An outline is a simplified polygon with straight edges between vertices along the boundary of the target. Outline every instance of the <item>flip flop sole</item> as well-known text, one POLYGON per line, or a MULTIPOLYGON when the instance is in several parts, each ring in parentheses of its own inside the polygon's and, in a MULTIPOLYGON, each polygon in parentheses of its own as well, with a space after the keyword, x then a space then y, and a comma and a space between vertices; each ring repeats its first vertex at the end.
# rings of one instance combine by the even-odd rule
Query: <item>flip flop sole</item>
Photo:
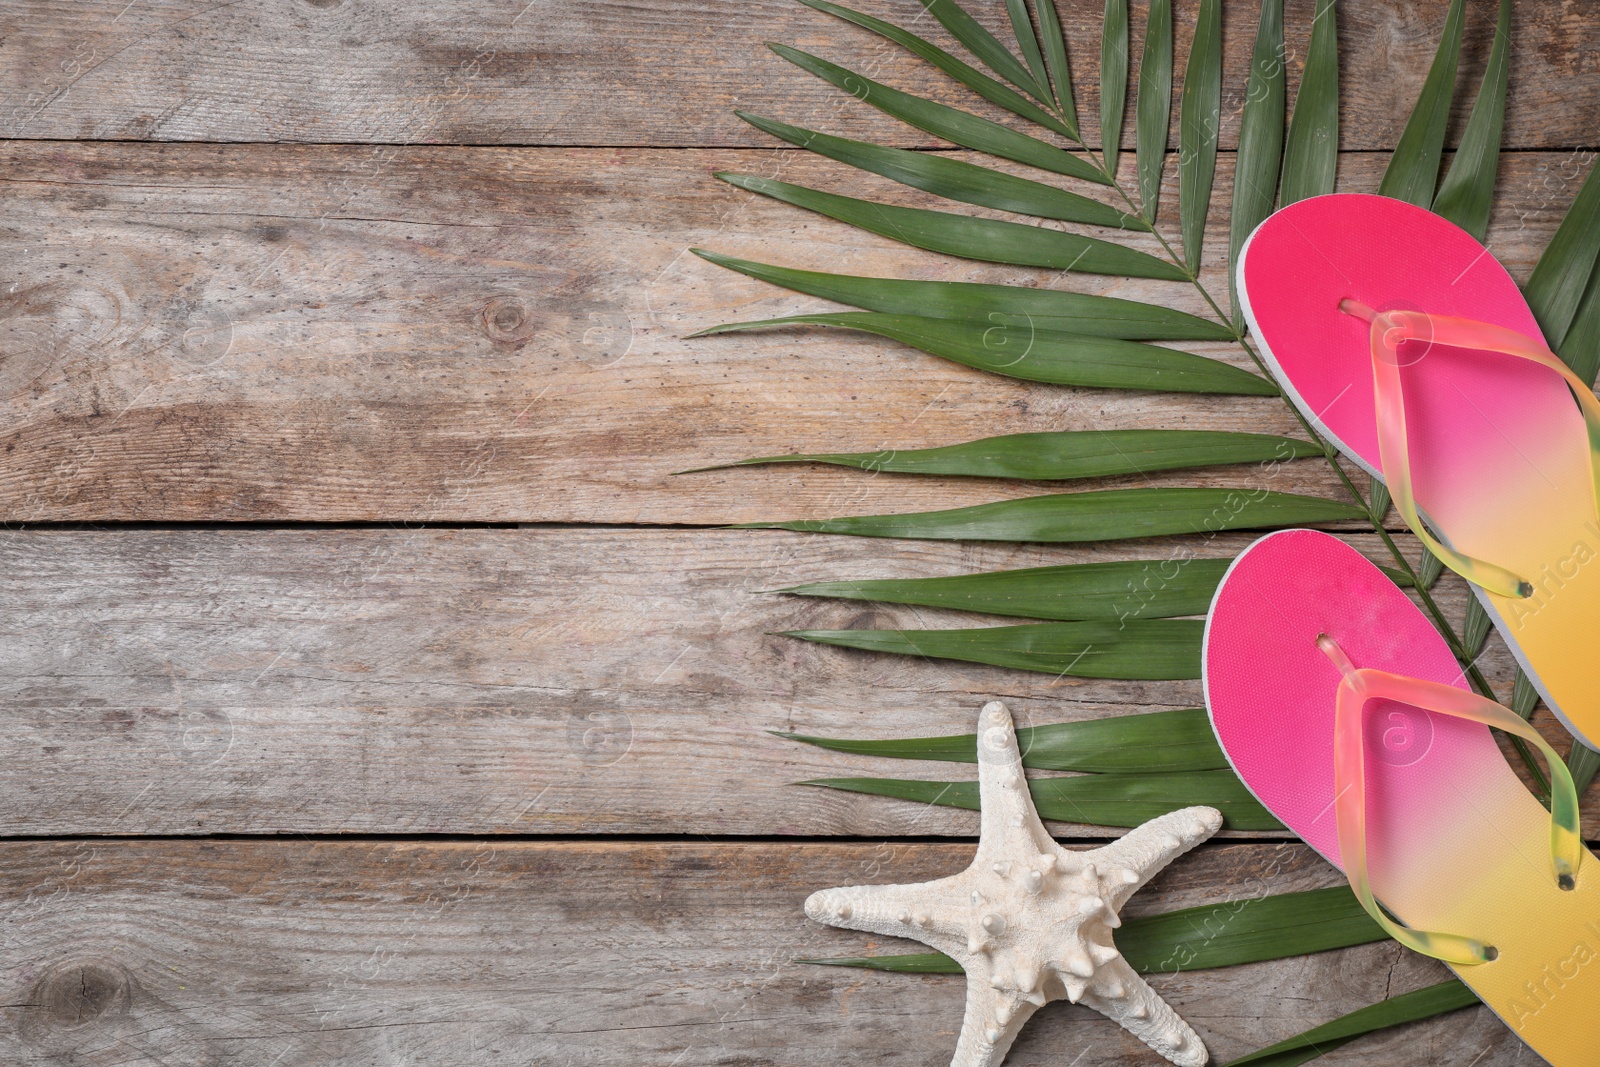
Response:
MULTIPOLYGON (((1533 583, 1536 594, 1524 601, 1474 589, 1541 695, 1574 733, 1600 748, 1600 658, 1587 650, 1600 626, 1600 525, 1596 521, 1584 421, 1565 384, 1547 369, 1497 354, 1410 343, 1401 350, 1416 503, 1446 544, 1467 555, 1499 564, 1533 583)), ((1517 284, 1492 255, 1469 234, 1429 211, 1382 196, 1337 194, 1303 200, 1272 215, 1256 229, 1240 254, 1240 303, 1265 359, 1296 405, 1340 450, 1376 477, 1383 478, 1376 429, 1368 323, 1338 310, 1341 299, 1354 298, 1380 311, 1404 309, 1485 321, 1543 340, 1517 284)))
MULTIPOLYGON (((1529 1046, 1558 1067, 1593 1064, 1600 1045, 1600 862, 1586 853, 1573 891, 1559 889, 1551 869, 1549 815, 1512 771, 1487 727, 1388 701, 1371 701, 1365 712, 1365 751, 1370 871, 1375 896, 1396 918, 1410 927, 1470 935, 1497 947, 1493 962, 1453 969, 1529 1046)), ((1337 867, 1341 863, 1334 809, 1334 716, 1340 672, 1315 645, 1319 634, 1332 636, 1354 664, 1466 688, 1450 649, 1416 606, 1374 565, 1335 537, 1313 531, 1290 529, 1257 540, 1231 566, 1216 593, 1204 635, 1203 680, 1212 725, 1234 770, 1264 806, 1337 867)))

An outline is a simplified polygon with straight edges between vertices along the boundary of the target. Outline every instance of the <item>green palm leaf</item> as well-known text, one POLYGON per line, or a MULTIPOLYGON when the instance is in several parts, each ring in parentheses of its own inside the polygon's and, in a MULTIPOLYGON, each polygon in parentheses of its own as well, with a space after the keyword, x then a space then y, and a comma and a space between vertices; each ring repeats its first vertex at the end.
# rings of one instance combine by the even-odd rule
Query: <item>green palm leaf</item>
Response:
POLYGON ((1285 65, 1282 0, 1262 0, 1259 24, 1248 80, 1237 156, 1230 225, 1229 280, 1235 328, 1244 329, 1233 272, 1239 251, 1250 234, 1273 210, 1282 163, 1285 129, 1285 65))
POLYGON ((723 466, 816 462, 882 472, 1041 480, 1058 480, 1111 476, 1225 464, 1273 462, 1321 454, 1321 449, 1307 442, 1272 435, 1209 431, 1157 430, 1110 430, 1047 432, 1006 435, 935 448, 878 450, 874 452, 783 455, 747 459, 723 466))
POLYGON ((849 165, 949 199, 1031 216, 1123 229, 1149 229, 1142 220, 1082 195, 938 154, 888 147, 828 135, 739 111, 735 113, 755 127, 798 146, 849 165))
POLYGON ((1571 350, 1567 345, 1567 337, 1591 283, 1600 249, 1600 176, 1600 167, 1594 167, 1590 172, 1553 238, 1538 262, 1523 292, 1549 344, 1564 355, 1571 350))
POLYGON ((922 0, 924 8, 936 18, 944 28, 975 56, 993 71, 1042 102, 1049 103, 1051 95, 1016 58, 994 36, 953 0, 922 0))
POLYGON ((1465 229, 1480 241, 1484 239, 1489 222, 1500 151, 1506 100, 1509 64, 1508 57, 1513 0, 1501 0, 1495 38, 1481 88, 1459 147, 1433 204, 1434 211, 1465 229))
POLYGON ((1129 32, 1127 0, 1106 0, 1102 30, 1100 115, 1102 152, 1107 174, 1116 175, 1125 111, 1128 66, 1129 32))
POLYGON ((1132 680, 1167 680, 1199 678, 1203 622, 1196 620, 1141 620, 1115 624, 1091 621, 1034 623, 1024 625, 941 630, 816 630, 786 631, 786 636, 839 647, 961 661, 1067 676, 1132 680))
POLYGON ((1281 197, 1284 206, 1309 197, 1334 192, 1338 153, 1339 99, 1337 21, 1335 0, 1318 0, 1306 61, 1286 141, 1281 197))
POLYGON ((880 35, 925 60, 979 96, 1000 107, 1072 139, 1078 139, 1075 130, 1010 88, 920 37, 882 20, 824 0, 798 0, 810 7, 853 23, 880 35))
POLYGON ((1060 148, 990 120, 898 90, 794 48, 780 44, 768 44, 769 48, 781 57, 903 122, 964 147, 1060 174, 1107 185, 1110 181, 1089 162, 1060 148))
MULTIPOLYGON (((1116 936, 1117 948, 1138 973, 1166 973, 1230 966, 1273 960, 1375 942, 1387 936, 1365 913, 1356 897, 1344 886, 1230 901, 1125 919, 1116 936)), ((802 960, 796 962, 853 967, 901 973, 962 974, 960 964, 940 952, 864 957, 802 960)))
POLYGON ((1027 324, 1042 331, 1070 332, 1085 336, 1145 340, 1225 340, 1226 327, 1191 315, 1155 305, 1106 297, 1061 291, 979 283, 925 281, 861 277, 792 269, 738 259, 694 248, 693 253, 719 265, 788 289, 871 311, 941 319, 951 319, 996 326, 1027 324))
POLYGON ((1432 1017, 1480 1003, 1476 995, 1457 978, 1390 998, 1233 1061, 1224 1067, 1295 1067, 1357 1037, 1381 1029, 1432 1017))
POLYGON ((1037 9, 1046 62, 1056 90, 1055 97, 1062 114, 1068 125, 1075 131, 1079 130, 1074 92, 1064 32, 1053 0, 1037 0, 1037 9))
MULTIPOLYGON (((1074 386, 1256 396, 1277 395, 1277 387, 1261 377, 1213 359, 1138 342, 1039 328, 1033 320, 1011 325, 986 320, 968 321, 868 312, 845 312, 798 316, 720 325, 701 332, 705 335, 795 325, 811 325, 851 329, 889 338, 964 365, 1015 379, 1074 386)), ((1049 320, 1072 326, 1087 325, 1084 321, 1049 320)))
POLYGON ((1150 0, 1144 46, 1139 72, 1136 111, 1136 155, 1142 217, 1152 224, 1157 217, 1160 190, 1169 135, 1173 54, 1171 0, 1150 0))
MULTIPOLYGON (((1231 559, 1171 559, 1064 565, 920 579, 890 579, 814 582, 773 591, 787 594, 922 605, 1025 618, 1116 621, 1204 614, 1231 559)), ((1106 722, 1128 722, 1127 717, 1106 722)))
MULTIPOLYGON (((1229 765, 1214 735, 1205 710, 1196 708, 1085 720, 1015 729, 1026 767, 1061 771, 1150 773, 1225 769, 1229 765)), ((782 737, 830 750, 873 757, 976 763, 976 735, 883 740, 841 740, 779 732, 782 737)))
MULTIPOLYGON (((1098 774, 1030 779, 1029 784, 1037 811, 1043 819, 1109 827, 1131 827, 1192 804, 1217 808, 1224 815, 1224 828, 1243 831, 1278 831, 1284 827, 1254 799, 1232 770, 1203 771, 1149 774, 1098 774)), ((800 784, 971 810, 980 809, 978 786, 976 781, 948 782, 870 778, 832 778, 807 781, 800 784)))
POLYGON ((1362 518, 1365 512, 1349 504, 1313 497, 1258 490, 1211 488, 1113 490, 1036 496, 948 510, 903 514, 738 524, 737 528, 761 528, 914 539, 1052 542, 1104 541, 1167 535, 1293 526, 1362 518))
POLYGON ((1588 285, 1566 334, 1556 351, 1581 379, 1593 385, 1600 370, 1600 269, 1592 269, 1588 285))
POLYGON ((1221 21, 1220 0, 1201 0, 1195 32, 1180 101, 1179 136, 1179 196, 1180 226, 1185 259, 1191 274, 1197 274, 1200 267, 1204 234, 1214 177, 1220 120, 1221 78, 1221 21))
POLYGON ((1045 91, 1043 101, 1053 107, 1055 103, 1054 94, 1049 92, 1049 78, 1029 11, 1024 0, 1005 0, 1014 37, 1034 84, 1045 91))
POLYGON ((1168 262, 1118 244, 1038 226, 865 201, 760 177, 720 172, 715 176, 737 187, 798 206, 918 248, 981 261, 1086 273, 1174 280, 1184 278, 1183 272, 1168 262))
POLYGON ((1418 101, 1400 139, 1380 185, 1379 193, 1427 208, 1433 204, 1460 53, 1464 15, 1464 0, 1452 0, 1439 47, 1418 101))

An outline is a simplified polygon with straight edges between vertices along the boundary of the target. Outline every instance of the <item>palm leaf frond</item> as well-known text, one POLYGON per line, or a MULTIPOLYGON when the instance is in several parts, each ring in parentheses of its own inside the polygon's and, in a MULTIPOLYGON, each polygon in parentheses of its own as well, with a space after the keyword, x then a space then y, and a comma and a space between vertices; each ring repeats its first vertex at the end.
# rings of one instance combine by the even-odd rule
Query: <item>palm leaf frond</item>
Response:
POLYGON ((1400 138, 1380 185, 1379 193, 1428 208, 1433 204, 1459 60, 1464 18, 1464 0, 1452 0, 1439 46, 1417 103, 1400 138))
POLYGON ((1258 29, 1247 85, 1236 163, 1230 225, 1229 280, 1234 325, 1242 331, 1244 327, 1233 270, 1244 241, 1273 210, 1282 163, 1285 129, 1285 67, 1282 0, 1262 0, 1258 29))
POLYGON ((958 41, 996 74, 1032 95, 1042 103, 1049 103, 1052 95, 1037 82, 1032 73, 1007 50, 1005 46, 954 0, 922 0, 923 6, 958 41))
POLYGON ((1365 513, 1351 505, 1316 497, 1266 491, 1217 488, 1142 488, 1033 496, 949 510, 827 519, 737 524, 736 528, 759 528, 912 539, 1071 543, 1304 525, 1362 518, 1365 513))
POLYGON ((803 315, 714 326, 694 336, 801 325, 843 328, 885 337, 962 365, 1014 379, 1068 386, 1254 396, 1277 395, 1277 387, 1263 378, 1214 359, 1139 342, 1039 328, 1033 319, 1013 324, 873 312, 846 312, 803 315))
POLYGON ((1338 156, 1339 100, 1337 21, 1335 0, 1318 0, 1307 56, 1286 141, 1281 196, 1284 206, 1309 197, 1334 192, 1338 156))
POLYGON ((1075 131, 1042 108, 1006 85, 992 78, 921 37, 885 21, 824 0, 798 0, 807 6, 850 22, 869 30, 902 47, 928 62, 985 100, 1064 136, 1076 139, 1075 131))
POLYGON ((954 660, 1071 677, 1132 680, 1178 680, 1199 678, 1202 621, 1161 619, 1111 623, 1089 621, 1035 623, 1012 626, 938 630, 806 630, 785 632, 786 636, 837 647, 954 660))
POLYGON ((1550 346, 1565 357, 1568 351, 1568 335, 1592 285, 1596 262, 1600 255, 1600 167, 1593 167, 1524 287, 1524 294, 1550 346))
MULTIPOLYGON (((1060 771, 1153 773, 1227 769, 1228 764, 1212 730, 1205 709, 1193 708, 1017 728, 1016 734, 1025 767, 1060 771)), ((833 751, 875 757, 977 763, 976 734, 888 740, 855 740, 822 738, 778 732, 783 737, 833 751)))
POLYGON ((1123 245, 1043 227, 867 201, 755 176, 718 172, 716 176, 731 185, 822 214, 856 227, 922 249, 980 261, 1085 273, 1161 279, 1182 279, 1183 273, 1170 263, 1123 245))
POLYGON ((1151 0, 1138 79, 1135 126, 1136 155, 1141 215, 1152 224, 1157 218, 1160 191, 1169 136, 1173 61, 1173 37, 1171 0, 1151 0))
POLYGON ((1179 205, 1182 245, 1187 266, 1191 274, 1198 274, 1201 262, 1203 241, 1214 179, 1220 120, 1222 47, 1220 0, 1201 0, 1189 59, 1180 100, 1179 136, 1179 205))
POLYGON ((888 147, 829 135, 739 111, 738 115, 753 126, 797 146, 857 168, 956 201, 1037 217, 1122 229, 1147 230, 1143 220, 1076 193, 938 154, 888 147))
POLYGON ((1101 150, 1108 175, 1116 175, 1125 113, 1129 55, 1129 24, 1127 0, 1106 0, 1102 29, 1100 86, 1101 90, 1100 110, 1101 150))
POLYGON ((692 252, 716 264, 788 289, 871 311, 928 318, 962 320, 991 327, 1014 324, 1087 336, 1142 340, 1222 340, 1231 335, 1225 327, 1189 314, 1147 303, 1071 292, 981 283, 924 281, 853 276, 778 267, 692 248, 692 252))
POLYGON ((773 43, 768 46, 774 53, 899 120, 961 146, 1059 174, 1106 185, 1109 180, 1089 162, 1058 147, 969 112, 903 92, 790 46, 773 43))
POLYGON ((1321 449, 1306 442, 1274 435, 1220 431, 1130 430, 1038 432, 997 436, 952 445, 920 449, 889 449, 870 452, 779 455, 744 459, 723 467, 786 463, 823 463, 879 472, 1035 480, 1062 480, 1152 473, 1157 471, 1242 463, 1271 463, 1321 454, 1321 449))
POLYGON ((1433 210, 1469 232, 1481 242, 1485 237, 1489 221, 1500 152, 1507 93, 1512 0, 1501 0, 1495 38, 1480 91, 1458 149, 1433 204, 1433 210))
POLYGON ((1079 128, 1074 90, 1064 32, 1053 0, 1037 0, 1037 6, 1040 34, 1044 48, 1045 59, 1055 88, 1055 97, 1060 111, 1068 126, 1077 133, 1079 128))
MULTIPOLYGON (((1175 810, 1196 804, 1214 807, 1224 815, 1224 829, 1247 831, 1280 831, 1285 827, 1260 805, 1230 769, 1174 773, 1142 774, 1112 773, 1030 779, 1029 784, 1037 811, 1043 819, 1109 827, 1132 827, 1175 810)), ((951 782, 873 778, 825 778, 798 783, 850 792, 901 799, 937 806, 980 810, 978 786, 975 781, 951 782)))
MULTIPOLYGON (((1231 558, 1143 560, 1053 566, 917 579, 884 579, 814 582, 773 591, 785 594, 908 604, 1037 619, 1114 621, 1204 614, 1231 558)), ((1127 723, 1138 715, 1094 722, 1127 723)))
POLYGON ((1381 1029, 1432 1017, 1481 1003, 1475 993, 1457 978, 1442 983, 1390 998, 1228 1063, 1225 1067, 1294 1067, 1363 1035, 1381 1029))
MULTIPOLYGON (((1209 904, 1175 911, 1125 919, 1117 934, 1117 946, 1130 965, 1139 973, 1163 973, 1231 966, 1273 960, 1375 942, 1387 937, 1344 886, 1209 904)), ((861 957, 801 960, 796 962, 918 974, 960 974, 963 969, 950 957, 938 952, 861 957)))

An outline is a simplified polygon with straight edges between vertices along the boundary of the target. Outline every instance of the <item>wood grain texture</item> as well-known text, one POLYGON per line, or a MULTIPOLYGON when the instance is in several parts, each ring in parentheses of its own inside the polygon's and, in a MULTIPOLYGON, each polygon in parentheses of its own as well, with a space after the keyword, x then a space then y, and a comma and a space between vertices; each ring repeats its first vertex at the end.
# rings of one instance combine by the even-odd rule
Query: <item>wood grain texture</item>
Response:
MULTIPOLYGON (((692 245, 791 265, 876 275, 1057 285, 1206 311, 1186 283, 1132 281, 989 266, 923 253, 724 185, 710 171, 740 169, 912 204, 951 205, 799 152, 0 144, 0 238, 13 278, 0 300, 0 516, 9 521, 136 520, 582 521, 616 523, 715 523, 958 506, 1038 491, 1021 485, 790 467, 672 477, 672 471, 761 454, 931 446, 1005 432, 1141 426, 1295 433, 1296 424, 1279 400, 1084 390, 1011 382, 872 338, 815 329, 684 339, 711 324, 819 309, 823 303, 736 275, 686 253, 692 245)), ((1558 223, 1585 170, 1558 156, 1508 156, 1491 237, 1496 255, 1524 276, 1558 223)), ((1321 459, 1100 484, 1258 484, 1285 491, 1340 492, 1321 459)), ((1353 154, 1342 163, 1345 188, 1375 189, 1382 160, 1353 154)), ((1221 296, 1227 234, 1219 225, 1209 234, 1207 283, 1221 296)), ((1195 350, 1243 362, 1237 348, 1198 344, 1195 350)), ((1225 156, 1217 197, 1226 204, 1232 164, 1225 156)))
MULTIPOLYGON (((600 843, 188 842, 98 842, 0 844, 7 936, 0 946, 0 1057, 16 1067, 53 1064, 358 1064, 831 1065, 848 1062, 928 1067, 949 1062, 965 994, 960 977, 890 975, 796 964, 795 957, 915 950, 910 944, 825 928, 804 918, 800 905, 809 891, 831 885, 937 877, 969 863, 971 845, 600 843)), ((1153 977, 1152 981, 1223 1061, 1391 995, 1444 979, 1443 967, 1383 943, 1282 961, 1153 977)), ((1179 861, 1135 898, 1130 911, 1147 912, 1333 884, 1334 870, 1301 845, 1206 846, 1179 861)), ((1336 1062, 1357 1067, 1426 1062, 1502 1067, 1525 1061, 1526 1051, 1486 1009, 1475 1008, 1360 1041, 1341 1050, 1336 1062)), ((1099 1015, 1061 1002, 1031 1019, 1009 1059, 1010 1064, 1157 1065, 1160 1059, 1099 1015)))
MULTIPOLYGON (((731 114, 735 106, 818 123, 848 135, 890 138, 906 146, 936 143, 857 104, 765 51, 764 40, 788 42, 907 90, 963 105, 969 96, 904 52, 868 33, 788 0, 702 0, 665 6, 615 0, 560 4, 509 0, 443 5, 423 1, 297 0, 266 4, 181 0, 90 0, 70 6, 27 0, 7 5, 0 26, 0 136, 11 138, 725 147, 766 143, 731 114)), ((1505 128, 1508 148, 1551 148, 1593 144, 1593 109, 1600 100, 1600 71, 1592 28, 1600 14, 1596 0, 1520 5, 1512 36, 1513 90, 1505 128)), ((1444 22, 1445 0, 1351 0, 1339 10, 1344 89, 1343 148, 1391 149, 1418 94, 1444 22)), ((1099 0, 1061 0, 1082 114, 1098 116, 1099 0)), ((1255 15, 1253 4, 1226 5, 1222 147, 1235 144, 1255 15)), ((1470 106, 1493 33, 1493 6, 1472 5, 1466 39, 1461 110, 1470 106)), ((913 0, 861 0, 854 5, 954 46, 913 0)), ((1314 3, 1291 0, 1285 12, 1291 93, 1298 80, 1314 3)), ((1188 54, 1195 2, 1176 5, 1176 55, 1188 54)), ((1003 4, 969 4, 990 29, 1007 36, 1003 4)), ((1134 3, 1131 24, 1143 28, 1144 4, 1134 3)))
MULTIPOLYGON (((1088 680, 820 646, 777 635, 793 628, 973 626, 999 620, 948 611, 759 594, 759 590, 815 579, 925 576, 1075 561, 1232 555, 1250 541, 1246 535, 1077 549, 897 542, 761 531, 563 530, 13 532, 0 537, 7 593, 0 616, 0 695, 12 739, 0 768, 0 801, 9 834, 413 833, 922 835, 977 832, 975 813, 791 785, 814 777, 868 775, 947 780, 975 778, 971 765, 867 758, 827 752, 772 736, 774 729, 841 738, 968 734, 984 701, 1003 697, 1024 725, 1201 704, 1200 683, 1088 680)), ((1480 662, 1505 694, 1511 661, 1495 637, 1480 662)), ((1439 587, 1446 612, 1461 618, 1463 589, 1452 577, 1439 587)), ((1560 732, 1542 711, 1538 720, 1563 749, 1560 732)), ((1369 554, 1382 551, 1371 536, 1353 541, 1369 554)))

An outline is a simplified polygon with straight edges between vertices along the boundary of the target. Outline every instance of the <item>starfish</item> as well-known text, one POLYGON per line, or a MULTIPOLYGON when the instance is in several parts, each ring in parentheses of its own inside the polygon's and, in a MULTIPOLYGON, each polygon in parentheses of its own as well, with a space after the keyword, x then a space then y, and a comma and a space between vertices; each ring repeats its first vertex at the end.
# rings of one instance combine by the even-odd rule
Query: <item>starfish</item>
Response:
POLYGON ((1011 716, 1001 702, 989 702, 980 713, 977 748, 981 806, 980 838, 974 862, 960 874, 918 884, 843 887, 814 892, 804 904, 807 916, 829 925, 918 940, 958 960, 968 976, 965 1017, 951 1067, 997 1067, 1034 1010, 1055 999, 1085 1004, 1111 1018, 1179 1067, 1201 1067, 1209 1057, 1199 1037, 1119 954, 1110 931, 1121 924, 1117 912, 1132 894, 1176 857, 1213 835, 1221 825, 1221 813, 1205 806, 1181 809, 1147 822, 1111 844, 1089 851, 1068 851, 1046 833, 1027 787, 1011 716))

